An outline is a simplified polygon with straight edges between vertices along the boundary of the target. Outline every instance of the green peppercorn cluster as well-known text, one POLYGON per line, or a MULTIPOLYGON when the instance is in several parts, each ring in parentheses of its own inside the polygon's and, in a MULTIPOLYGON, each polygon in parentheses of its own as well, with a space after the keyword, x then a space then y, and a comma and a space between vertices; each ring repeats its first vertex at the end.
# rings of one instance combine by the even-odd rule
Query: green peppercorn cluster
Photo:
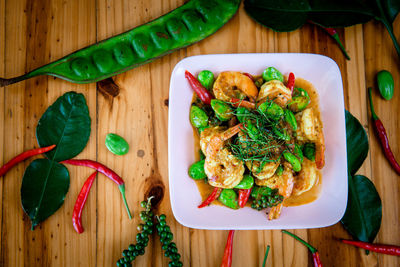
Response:
POLYGON ((166 216, 163 214, 157 218, 158 222, 156 226, 157 232, 160 237, 160 241, 162 245, 162 249, 164 250, 164 256, 170 258, 169 267, 180 267, 184 264, 180 261, 181 256, 178 252, 176 245, 172 240, 173 240, 173 235, 171 231, 169 226, 167 225, 165 220, 166 216))
POLYGON ((151 209, 151 199, 154 197, 150 197, 147 202, 142 200, 141 207, 146 210, 140 212, 140 219, 144 222, 138 226, 138 232, 136 236, 137 244, 130 244, 128 248, 122 252, 122 256, 117 262, 117 266, 132 266, 132 262, 136 257, 140 255, 144 255, 145 251, 145 247, 147 247, 149 241, 149 237, 153 234, 155 227, 160 238, 160 242, 162 243, 162 247, 165 252, 165 256, 171 259, 168 266, 175 266, 180 267, 183 265, 180 260, 180 256, 176 245, 173 241, 173 235, 169 227, 166 223, 166 216, 163 214, 159 216, 155 216, 151 209), (155 225, 154 220, 156 223, 155 225))
POLYGON ((276 206, 281 203, 282 203, 283 199, 283 196, 279 195, 279 190, 277 189, 271 189, 267 187, 254 187, 251 194, 252 201, 251 208, 255 209, 259 211, 263 209, 270 208, 276 206))

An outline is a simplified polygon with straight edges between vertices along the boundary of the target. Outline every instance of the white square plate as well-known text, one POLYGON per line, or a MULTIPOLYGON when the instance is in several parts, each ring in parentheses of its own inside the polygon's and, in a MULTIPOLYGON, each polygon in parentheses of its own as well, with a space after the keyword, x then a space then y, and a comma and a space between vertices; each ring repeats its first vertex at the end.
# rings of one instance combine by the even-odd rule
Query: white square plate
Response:
POLYGON ((169 163, 169 179, 171 206, 176 220, 184 226, 200 229, 294 229, 323 227, 331 225, 339 221, 342 217, 346 209, 348 187, 347 182, 347 163, 345 121, 342 79, 340 71, 336 63, 329 57, 313 54, 283 53, 235 54, 203 55, 185 58, 176 65, 171 75, 169 105, 169 145, 168 149, 169 163), (322 188, 319 198, 313 202, 305 205, 293 207, 284 207, 279 219, 268 221, 264 212, 260 212, 247 207, 237 210, 233 210, 223 206, 213 205, 201 209, 197 208, 202 200, 196 184, 188 175, 188 168, 195 161, 193 132, 189 119, 189 113, 193 91, 185 78, 184 73, 186 69, 194 75, 205 69, 212 71, 216 77, 220 72, 229 70, 260 74, 267 66, 273 66, 287 76, 290 72, 312 83, 319 94, 320 108, 323 123, 326 148, 326 164, 322 171, 322 188))

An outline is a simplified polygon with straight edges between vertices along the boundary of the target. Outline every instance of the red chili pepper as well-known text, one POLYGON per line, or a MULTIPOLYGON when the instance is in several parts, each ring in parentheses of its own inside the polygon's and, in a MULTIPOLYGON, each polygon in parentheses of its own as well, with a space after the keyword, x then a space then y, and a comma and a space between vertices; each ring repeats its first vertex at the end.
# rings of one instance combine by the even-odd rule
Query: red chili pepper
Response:
POLYGON ((360 241, 348 240, 341 240, 343 243, 348 244, 365 249, 371 251, 373 251, 379 253, 390 255, 400 256, 400 246, 391 245, 375 244, 360 241))
POLYGON ((291 236, 303 244, 309 249, 312 254, 313 261, 314 265, 314 267, 322 267, 322 262, 321 262, 318 250, 302 239, 296 235, 289 232, 285 230, 282 230, 282 232, 291 236))
POLYGON ((96 176, 97 172, 96 170, 93 174, 91 174, 85 182, 79 194, 75 203, 72 218, 73 225, 76 232, 80 234, 84 231, 82 224, 82 220, 81 218, 83 209, 85 204, 91 188, 96 176))
POLYGON ((372 99, 372 88, 369 88, 370 107, 373 120, 376 132, 378 135, 381 144, 384 151, 384 154, 387 159, 398 175, 400 175, 400 166, 398 162, 396 160, 391 150, 389 143, 388 137, 385 129, 381 121, 376 114, 374 110, 372 99))
POLYGON ((28 150, 16 156, 6 163, 0 168, 0 177, 4 175, 14 166, 20 162, 30 157, 44 153, 50 151, 56 147, 56 145, 51 145, 51 146, 34 149, 28 150))
POLYGON ((251 189, 239 189, 239 193, 238 202, 240 207, 243 208, 247 202, 251 193, 251 189))
POLYGON ((83 160, 77 159, 70 159, 68 160, 63 161, 60 163, 72 164, 70 165, 80 166, 84 166, 92 168, 105 175, 117 184, 122 195, 123 200, 129 217, 131 219, 132 217, 126 200, 125 191, 125 184, 121 177, 112 170, 106 166, 98 162, 91 160, 86 160, 88 159, 83 160))
POLYGON ((210 92, 194 77, 191 73, 186 70, 185 72, 185 76, 192 88, 198 96, 202 102, 206 104, 210 104, 212 98, 213 99, 214 98, 210 92))
POLYGON ((293 94, 293 92, 295 83, 295 75, 291 72, 288 77, 287 86, 288 90, 289 88, 293 94))
POLYGON ((232 264, 233 245, 233 239, 235 230, 230 230, 228 236, 227 242, 225 247, 224 254, 222 261, 221 267, 230 267, 232 264))
POLYGON ((211 202, 217 199, 221 193, 222 192, 222 188, 215 187, 211 194, 207 197, 207 199, 202 202, 198 207, 198 208, 202 208, 207 206, 211 204, 211 202))
POLYGON ((326 28, 322 26, 311 21, 308 21, 311 23, 320 27, 326 31, 336 42, 339 46, 342 52, 346 58, 346 59, 350 60, 350 58, 345 49, 345 48, 342 43, 337 32, 334 28, 326 28))
POLYGON ((235 107, 244 107, 250 109, 254 109, 256 108, 256 104, 245 100, 235 98, 231 98, 229 102, 235 107))

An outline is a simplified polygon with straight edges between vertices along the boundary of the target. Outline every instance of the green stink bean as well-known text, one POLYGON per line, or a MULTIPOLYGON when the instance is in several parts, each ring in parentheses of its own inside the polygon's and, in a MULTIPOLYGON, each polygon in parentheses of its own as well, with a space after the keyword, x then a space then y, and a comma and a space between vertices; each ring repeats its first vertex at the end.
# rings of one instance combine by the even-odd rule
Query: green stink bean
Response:
POLYGON ((237 209, 239 208, 238 203, 237 195, 235 191, 232 189, 223 189, 218 199, 222 204, 228 207, 233 209, 237 209))
POLYGON ((303 152, 305 157, 310 160, 313 161, 315 161, 315 144, 313 143, 306 143, 303 148, 303 152))
POLYGON ((283 155, 286 161, 290 163, 291 164, 293 169, 295 172, 299 172, 301 169, 301 165, 300 161, 296 156, 289 152, 284 152, 283 155))
POLYGON ((258 109, 259 112, 264 114, 268 117, 275 120, 279 120, 284 114, 284 111, 279 105, 272 101, 266 101, 259 106, 258 109))
POLYGON ((235 186, 236 189, 249 189, 253 187, 254 182, 254 178, 250 175, 244 175, 243 178, 238 185, 235 186))
POLYGON ((204 127, 208 126, 208 116, 205 111, 198 107, 199 106, 192 105, 190 111, 190 120, 193 126, 197 128, 204 127))
POLYGON ((126 141, 125 139, 118 135, 113 133, 108 133, 105 140, 105 144, 109 151, 117 155, 124 155, 128 153, 129 149, 129 145, 126 141))
POLYGON ((307 107, 310 102, 310 98, 308 94, 304 89, 300 88, 294 88, 293 96, 291 101, 288 103, 288 107, 291 111, 295 112, 299 112, 303 110, 307 107))
POLYGON ((75 83, 87 83, 99 81, 147 63, 155 59, 197 42, 214 33, 228 21, 237 11, 241 0, 192 0, 170 12, 148 23, 144 24, 121 34, 74 52, 58 60, 18 77, 7 79, 0 78, 0 87, 40 75, 52 75, 75 83))
POLYGON ((215 113, 218 119, 222 121, 226 121, 233 117, 233 111, 229 105, 223 101, 221 100, 216 99, 212 99, 211 102, 211 106, 215 113))
POLYGON ((239 122, 243 123, 243 122, 247 121, 247 120, 251 114, 251 113, 247 108, 243 107, 238 107, 236 110, 235 114, 237 118, 239 121, 239 122))
POLYGON ((288 134, 286 129, 282 128, 284 129, 278 129, 277 127, 273 127, 273 129, 272 129, 274 134, 275 134, 277 138, 282 140, 289 141, 290 139, 290 138, 289 134, 288 134))
POLYGON ((297 130, 297 122, 295 116, 292 111, 288 110, 290 109, 285 109, 284 112, 285 121, 291 126, 294 131, 297 130))
POLYGON ((295 144, 294 147, 294 155, 298 157, 300 161, 300 163, 303 163, 304 159, 303 153, 301 147, 297 144, 295 144))
POLYGON ((252 140, 258 140, 260 135, 260 133, 256 126, 249 120, 248 119, 245 123, 245 131, 252 140))
POLYGON ((207 177, 206 172, 205 174, 204 168, 205 160, 201 160, 194 163, 189 167, 188 172, 189 175, 192 179, 197 180, 203 179, 207 177))
POLYGON ((213 86, 214 80, 214 74, 210 71, 208 70, 204 70, 199 73, 197 78, 198 78, 199 81, 206 89, 211 90, 213 86))
POLYGON ((273 67, 267 67, 263 72, 262 76, 265 81, 278 80, 282 82, 284 81, 282 73, 280 71, 273 67))
POLYGON ((284 170, 283 166, 281 165, 279 165, 275 172, 276 175, 281 176, 283 174, 284 170))
POLYGON ((389 100, 393 97, 394 91, 394 82, 392 74, 388 71, 387 70, 383 70, 377 73, 377 81, 378 87, 382 97, 387 100, 389 100))

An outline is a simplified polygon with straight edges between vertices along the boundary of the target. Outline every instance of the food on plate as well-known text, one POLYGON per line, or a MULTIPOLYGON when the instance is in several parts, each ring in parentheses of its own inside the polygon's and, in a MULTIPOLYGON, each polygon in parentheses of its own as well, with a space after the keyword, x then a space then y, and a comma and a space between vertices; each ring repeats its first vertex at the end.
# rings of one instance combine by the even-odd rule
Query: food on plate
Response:
POLYGON ((200 160, 191 165, 188 172, 190 177, 197 181, 204 200, 199 209, 213 203, 218 203, 233 209, 243 208, 247 203, 252 208, 258 210, 268 209, 268 220, 279 218, 284 205, 299 205, 313 201, 317 197, 303 197, 311 192, 315 193, 315 189, 321 182, 320 170, 324 167, 325 161, 324 157, 325 147, 322 122, 320 118, 317 94, 310 84, 301 79, 295 79, 294 73, 289 73, 287 80, 280 71, 273 67, 268 67, 259 76, 235 71, 225 71, 216 75, 208 70, 201 71, 198 76, 199 81, 187 70, 185 76, 195 92, 189 113, 189 117, 200 147, 200 160))

